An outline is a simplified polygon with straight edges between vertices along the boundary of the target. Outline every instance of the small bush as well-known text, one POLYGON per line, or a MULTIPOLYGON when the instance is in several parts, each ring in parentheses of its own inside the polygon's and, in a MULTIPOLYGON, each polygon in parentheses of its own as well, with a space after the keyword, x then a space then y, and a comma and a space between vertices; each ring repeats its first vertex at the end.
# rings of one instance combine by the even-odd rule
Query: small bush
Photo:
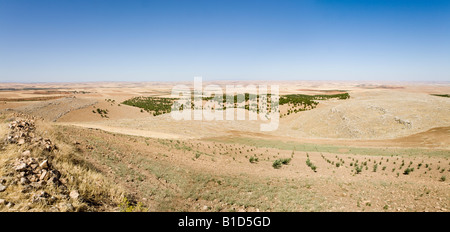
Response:
POLYGON ((256 157, 252 157, 254 156, 250 157, 249 162, 251 163, 255 163, 259 161, 260 160, 256 157))
POLYGON ((272 165, 273 168, 277 169, 281 168, 282 164, 280 160, 275 160, 272 165))
POLYGON ((119 205, 120 212, 146 212, 149 210, 143 206, 142 203, 139 202, 135 205, 130 202, 125 196, 122 201, 119 205))
POLYGON ((280 168, 283 165, 288 165, 290 163, 291 159, 292 158, 287 158, 285 159, 279 159, 274 161, 272 166, 276 169, 280 168))
POLYGON ((292 158, 289 158, 285 159, 281 159, 281 163, 284 165, 288 165, 290 163, 291 159, 292 158))
POLYGON ((362 170, 362 166, 359 166, 355 165, 355 168, 356 174, 360 174, 362 170))
POLYGON ((198 152, 197 152, 195 156, 196 160, 197 159, 199 158, 201 154, 198 152))
POLYGON ((406 168, 403 173, 404 175, 408 175, 415 169, 411 168, 406 168))
POLYGON ((315 173, 317 168, 311 161, 310 162, 309 156, 308 157, 306 161, 307 166, 311 168, 315 173))

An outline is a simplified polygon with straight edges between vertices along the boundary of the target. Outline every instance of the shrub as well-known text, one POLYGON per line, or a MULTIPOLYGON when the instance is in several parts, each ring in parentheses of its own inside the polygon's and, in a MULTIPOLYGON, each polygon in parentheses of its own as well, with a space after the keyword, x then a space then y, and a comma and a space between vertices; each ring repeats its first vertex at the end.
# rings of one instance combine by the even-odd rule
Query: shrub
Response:
POLYGON ((254 156, 250 157, 249 162, 251 163, 255 163, 259 161, 260 160, 256 157, 252 157, 254 156))
POLYGON ((138 202, 137 204, 133 204, 125 197, 124 197, 119 205, 120 212, 147 212, 148 210, 148 209, 144 207, 142 203, 138 202))
POLYGON ((279 159, 274 161, 272 166, 276 169, 280 168, 283 165, 288 165, 290 163, 291 159, 292 158, 287 158, 285 159, 279 159))
POLYGON ((317 168, 312 162, 311 162, 309 158, 307 158, 306 162, 307 166, 309 166, 315 173, 317 168))
POLYGON ((355 168, 356 174, 360 174, 362 170, 362 166, 359 166, 355 165, 355 168))
POLYGON ((406 168, 403 173, 405 175, 409 175, 410 173, 411 172, 415 169, 411 168, 406 168))
POLYGON ((287 158, 285 159, 281 159, 281 163, 284 165, 286 165, 290 163, 291 159, 292 158, 287 158))
POLYGON ((272 165, 273 168, 278 169, 282 166, 282 164, 280 160, 275 160, 272 165))

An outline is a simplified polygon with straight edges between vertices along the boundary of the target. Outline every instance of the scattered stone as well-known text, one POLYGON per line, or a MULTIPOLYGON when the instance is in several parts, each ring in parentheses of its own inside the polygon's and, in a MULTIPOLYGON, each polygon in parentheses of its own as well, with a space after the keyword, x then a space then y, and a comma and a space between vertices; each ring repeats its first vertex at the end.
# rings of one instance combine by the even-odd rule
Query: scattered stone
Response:
POLYGON ((60 203, 58 206, 59 210, 62 212, 73 212, 74 210, 74 208, 72 204, 68 203, 60 203))
POLYGON ((23 171, 27 170, 27 166, 26 163, 21 162, 20 164, 15 167, 15 170, 21 172, 19 171, 23 171))
POLYGON ((31 183, 28 179, 27 177, 22 177, 20 180, 20 184, 25 185, 31 183))
POLYGON ((33 203, 40 202, 45 202, 46 199, 50 197, 50 193, 49 195, 48 193, 44 191, 41 191, 37 193, 32 196, 32 201, 33 203))
POLYGON ((30 165, 31 169, 36 170, 37 167, 39 167, 38 164, 34 163, 30 165))
POLYGON ((77 190, 72 190, 69 195, 70 197, 71 198, 75 200, 79 199, 80 194, 79 193, 77 190))
POLYGON ((47 169, 48 167, 48 160, 44 160, 39 166, 43 169, 47 169))
POLYGON ((27 150, 23 152, 22 155, 25 156, 30 156, 31 153, 30 150, 27 150))
POLYGON ((42 173, 39 178, 41 180, 45 180, 46 176, 47 178, 47 173, 49 173, 45 170, 43 170, 42 173))
POLYGON ((6 207, 10 208, 14 207, 15 204, 11 202, 8 202, 6 205, 6 207))
POLYGON ((0 192, 4 192, 5 191, 7 187, 2 184, 0 184, 0 192))

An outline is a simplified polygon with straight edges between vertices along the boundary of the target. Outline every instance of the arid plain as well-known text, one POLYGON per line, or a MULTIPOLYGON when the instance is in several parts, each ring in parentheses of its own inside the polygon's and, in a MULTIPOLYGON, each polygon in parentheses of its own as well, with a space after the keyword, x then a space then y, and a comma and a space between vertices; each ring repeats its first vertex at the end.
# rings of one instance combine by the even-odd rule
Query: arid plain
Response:
POLYGON ((176 121, 166 111, 156 115, 154 111, 125 103, 130 99, 144 97, 151 99, 170 98, 173 85, 179 84, 193 85, 189 82, 147 82, 39 83, 34 84, 0 83, 1 150, 0 161, 0 176, 4 190, 0 192, 0 210, 5 211, 332 211, 449 211, 450 201, 450 145, 450 82, 418 83, 396 82, 293 81, 215 81, 202 84, 279 85, 280 96, 299 95, 315 96, 348 94, 350 98, 333 97, 313 100, 318 104, 310 108, 289 103, 279 106, 281 115, 278 130, 262 133, 259 128, 261 121, 238 120, 206 121, 176 121), (37 168, 17 169, 18 163, 32 156, 41 163, 47 159, 60 174, 58 184, 49 185, 44 173, 52 171, 47 167, 39 169, 35 181, 29 180, 37 168), (32 138, 11 142, 11 123, 25 120, 33 124, 32 138), (33 143, 36 135, 57 145, 56 149, 40 148, 33 143))

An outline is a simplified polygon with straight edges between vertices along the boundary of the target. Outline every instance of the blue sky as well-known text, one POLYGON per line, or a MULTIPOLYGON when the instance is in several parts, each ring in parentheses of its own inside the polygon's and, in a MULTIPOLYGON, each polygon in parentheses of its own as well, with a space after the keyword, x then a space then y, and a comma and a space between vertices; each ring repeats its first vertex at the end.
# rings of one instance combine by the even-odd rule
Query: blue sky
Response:
POLYGON ((0 0, 0 82, 140 81, 166 81, 193 80, 193 76, 202 76, 204 80, 382 80, 405 81, 450 81, 450 1, 423 0, 359 1, 263 1, 231 1, 174 1, 168 0, 154 1, 76 0, 0 0))

